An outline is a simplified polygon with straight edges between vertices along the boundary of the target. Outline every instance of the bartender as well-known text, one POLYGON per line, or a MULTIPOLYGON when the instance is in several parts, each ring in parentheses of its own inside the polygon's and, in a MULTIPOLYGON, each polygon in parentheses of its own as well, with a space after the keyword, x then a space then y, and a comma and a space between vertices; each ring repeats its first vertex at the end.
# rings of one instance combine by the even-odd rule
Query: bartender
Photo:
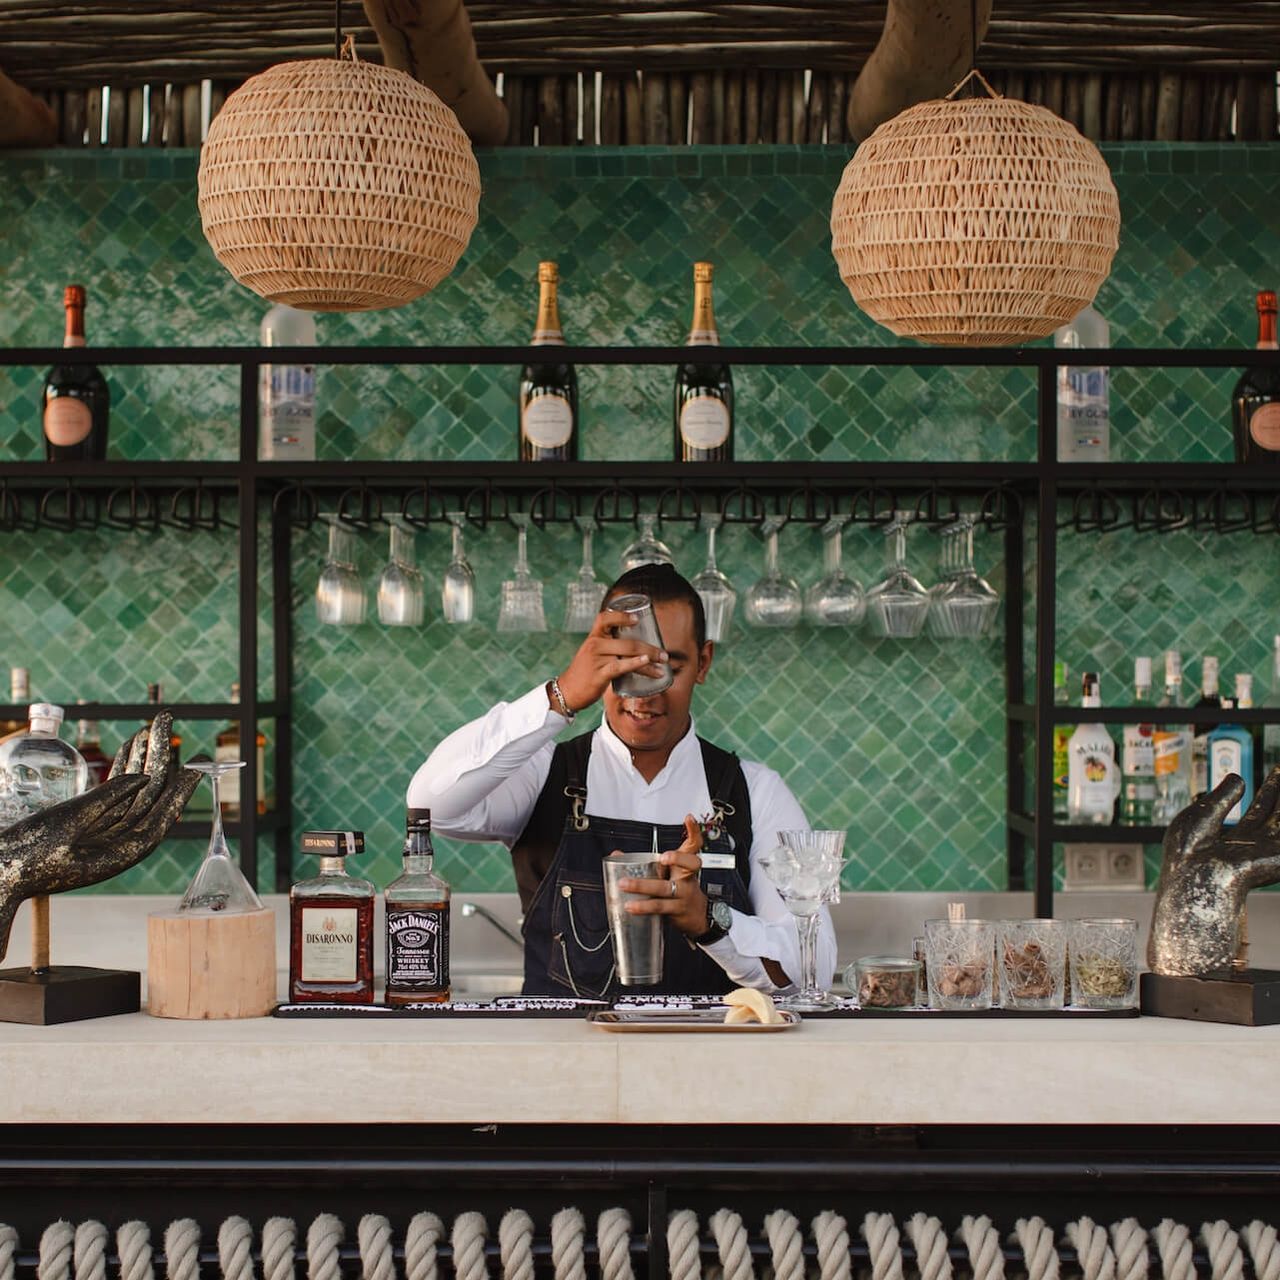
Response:
MULTIPOLYGON (((657 838, 665 877, 622 882, 625 890, 645 895, 627 909, 663 915, 667 926, 661 992, 719 994, 741 985, 770 991, 789 987, 801 972, 797 924, 758 862, 783 830, 809 828, 799 804, 778 774, 697 737, 690 711, 694 688, 707 680, 715 645, 706 640, 704 607, 694 588, 671 565, 646 565, 622 575, 606 593, 604 609, 565 670, 512 702, 502 702, 445 738, 418 769, 408 788, 408 806, 431 809, 434 830, 464 841, 500 841, 510 848, 524 916, 524 995, 600 997, 617 993, 599 862, 613 850, 648 851, 657 838), (630 615, 608 609, 609 600, 631 592, 650 596, 665 648, 662 652, 627 635, 630 615), (610 681, 629 672, 659 675, 658 662, 669 663, 675 679, 665 691, 645 698, 618 697, 610 681), (565 738, 581 714, 598 701, 603 701, 604 719, 596 730, 565 738)), ((818 981, 828 983, 837 958, 833 926, 824 906, 817 945, 818 981)))

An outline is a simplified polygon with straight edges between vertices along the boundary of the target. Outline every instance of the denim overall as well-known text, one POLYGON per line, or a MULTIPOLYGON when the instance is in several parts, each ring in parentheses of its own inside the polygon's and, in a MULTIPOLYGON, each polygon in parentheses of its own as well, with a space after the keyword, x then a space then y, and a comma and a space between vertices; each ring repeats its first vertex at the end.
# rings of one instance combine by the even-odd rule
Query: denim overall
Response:
MULTIPOLYGON (((623 987, 617 982, 604 900, 601 860, 613 851, 650 852, 656 831, 660 851, 676 849, 685 839, 685 827, 595 816, 587 812, 586 777, 593 732, 557 745, 549 774, 526 828, 511 850, 524 914, 524 996, 615 998, 621 994, 720 994, 734 986, 722 968, 664 919, 664 959, 662 983, 651 987, 623 987)), ((752 910, 747 890, 750 875, 751 817, 746 783, 737 757, 699 739, 713 810, 704 852, 733 854, 733 868, 703 868, 699 880, 711 903, 719 899, 748 914, 752 910)))

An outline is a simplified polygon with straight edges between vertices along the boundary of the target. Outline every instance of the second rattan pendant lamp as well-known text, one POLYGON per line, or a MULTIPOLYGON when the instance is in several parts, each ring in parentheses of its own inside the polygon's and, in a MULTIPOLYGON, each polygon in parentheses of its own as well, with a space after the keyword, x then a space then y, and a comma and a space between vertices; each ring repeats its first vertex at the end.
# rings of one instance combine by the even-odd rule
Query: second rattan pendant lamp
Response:
POLYGON ((832 247, 842 278, 863 311, 898 335, 934 345, 1002 346, 1047 337, 1091 303, 1109 272, 1118 244, 1119 204, 1109 170, 1098 149, 1067 122, 1045 108, 997 95, 975 69, 945 98, 921 102, 880 125, 859 146, 844 171, 831 211, 832 247), (982 83, 990 97, 958 96, 971 80, 982 83))
POLYGON ((346 312, 399 306, 423 295, 449 275, 465 250, 478 218, 480 176, 470 142, 454 114, 434 92, 405 73, 356 59, 349 40, 342 50, 339 21, 335 20, 335 58, 278 63, 234 91, 213 121, 200 156, 197 198, 204 232, 218 259, 239 282, 263 297, 301 309, 346 312))

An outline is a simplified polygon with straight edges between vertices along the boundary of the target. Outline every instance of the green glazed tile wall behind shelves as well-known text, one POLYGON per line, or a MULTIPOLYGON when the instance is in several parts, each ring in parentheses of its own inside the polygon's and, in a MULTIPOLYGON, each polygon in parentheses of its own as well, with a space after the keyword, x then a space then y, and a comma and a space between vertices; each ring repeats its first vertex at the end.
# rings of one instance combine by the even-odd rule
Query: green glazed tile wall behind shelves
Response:
MULTIPOLYGON (((480 223, 459 269, 432 296, 394 312, 319 317, 320 343, 503 344, 528 340, 540 257, 560 261, 564 326, 571 341, 621 345, 681 342, 688 323, 691 261, 712 259, 722 339, 740 345, 896 344, 853 306, 830 257, 828 215, 847 152, 841 147, 485 151, 480 223)), ((878 642, 863 632, 750 633, 739 623, 699 700, 699 730, 782 771, 816 824, 849 827, 847 886, 875 890, 997 888, 1006 884, 1001 643, 878 642)), ((433 609, 423 629, 320 628, 309 601, 325 546, 319 529, 297 535, 295 555, 295 828, 355 824, 369 833, 366 874, 385 884, 397 864, 404 786, 414 766, 442 733, 565 664, 573 642, 558 631, 514 641, 494 635, 497 589, 515 550, 512 530, 493 527, 469 539, 482 599, 476 627, 449 629, 433 609)), ((0 344, 56 344, 64 282, 88 284, 90 341, 107 345, 252 344, 264 306, 216 265, 199 229, 193 153, 47 152, 0 156, 0 344)), ((234 535, 87 535, 7 533, 0 541, 0 665, 29 665, 39 696, 136 701, 155 678, 175 700, 220 700, 235 675, 234 535)), ((1280 147, 1145 144, 1104 147, 1120 196, 1124 229, 1113 273, 1098 297, 1118 346, 1249 346, 1254 289, 1271 285, 1280 214, 1280 147)), ((1112 696, 1129 684, 1133 655, 1180 643, 1186 657, 1217 651, 1225 672, 1252 670, 1267 691, 1279 539, 1185 534, 1066 536, 1060 541, 1058 651, 1074 669, 1096 664, 1112 696)), ((737 370, 739 459, 1026 459, 1034 455, 1034 381, 1025 371, 898 369, 737 370)), ((508 459, 513 453, 512 369, 321 369, 320 457, 508 459)), ((238 395, 233 369, 113 369, 112 457, 233 459, 238 395)), ((1119 460, 1231 458, 1226 407, 1233 371, 1118 372, 1113 390, 1113 456, 1119 460)), ((661 368, 581 370, 585 458, 662 459, 669 449, 670 372, 661 368)), ((0 460, 39 458, 36 403, 43 370, 0 370, 0 460)), ((513 887, 504 850, 440 841, 442 873, 463 892, 513 887)), ((573 534, 563 528, 531 537, 532 566, 545 579, 553 629, 578 552, 573 534)), ((108 889, 172 892, 186 884, 201 844, 173 842, 108 889)), ((759 537, 737 528, 723 538, 722 565, 743 592, 760 570, 759 537)), ((818 576, 819 536, 804 527, 783 534, 783 561, 803 584, 818 576)), ((883 555, 877 534, 858 528, 846 535, 846 556, 864 582, 875 578, 883 555)), ((447 535, 435 528, 416 539, 420 564, 436 582, 448 556, 447 535)), ((663 529, 686 573, 701 567, 702 540, 685 525, 663 529)), ((978 567, 1003 591, 1000 540, 979 535, 978 567)), ((917 530, 909 550, 920 577, 932 581, 937 539, 917 530)), ((600 575, 612 573, 627 534, 615 526, 598 539, 600 575)), ((360 545, 360 567, 372 587, 386 552, 372 534, 360 545)), ((211 748, 212 725, 180 725, 191 750, 211 748)), ((104 725, 108 747, 130 726, 104 725)), ((270 627, 259 627, 269 677, 270 627)))

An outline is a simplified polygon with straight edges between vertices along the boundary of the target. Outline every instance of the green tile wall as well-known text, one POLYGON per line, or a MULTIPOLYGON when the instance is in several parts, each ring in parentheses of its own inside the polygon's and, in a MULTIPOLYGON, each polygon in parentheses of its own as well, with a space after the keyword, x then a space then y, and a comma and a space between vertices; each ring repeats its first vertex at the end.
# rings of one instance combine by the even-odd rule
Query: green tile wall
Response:
MULTIPOLYGON (((564 323, 571 339, 608 344, 680 342, 688 323, 690 262, 704 256, 717 263, 716 302, 723 340, 737 344, 897 344, 854 307, 829 256, 828 208, 848 153, 838 147, 505 151, 482 152, 482 220, 458 271, 431 296, 395 312, 319 317, 321 343, 514 344, 529 336, 538 258, 560 260, 564 323)), ((738 632, 718 656, 698 712, 701 730, 784 772, 815 822, 850 828, 849 886, 873 889, 980 889, 1004 885, 1002 668, 999 639, 963 647, 804 630, 788 634, 738 632)), ((394 870, 405 781, 440 734, 566 663, 573 642, 558 632, 513 641, 493 634, 497 590, 515 549, 511 530, 494 527, 470 539, 483 599, 477 627, 450 629, 435 614, 421 630, 319 628, 309 601, 325 546, 319 529, 297 536, 295 558, 296 826, 354 823, 370 833, 369 875, 384 882, 394 870)), ((61 285, 75 277, 90 287, 90 341, 105 344, 252 343, 264 306, 218 267, 199 232, 193 153, 50 152, 0 155, 0 344, 33 346, 59 340, 61 285)), ((26 663, 42 697, 135 700, 151 678, 182 699, 220 699, 235 670, 234 536, 100 533, 89 536, 0 534, 0 665, 26 663)), ((1141 144, 1106 147, 1125 219, 1114 271, 1098 297, 1119 346, 1247 345, 1252 339, 1252 291, 1271 279, 1280 214, 1280 148, 1141 144)), ((1176 536, 1063 537, 1060 548, 1058 648, 1075 669, 1094 661, 1112 688, 1128 682, 1133 654, 1180 643, 1188 659, 1209 647, 1233 670, 1267 673, 1277 549, 1270 538, 1176 536)), ((1033 456, 1034 381, 1024 372, 905 369, 736 371, 741 459, 1019 459, 1033 456)), ((322 369, 321 457, 503 459, 512 455, 512 370, 322 369)), ((233 370, 111 370, 115 458, 235 457, 237 400, 233 370)), ((1112 451, 1117 460, 1230 458, 1224 407, 1233 373, 1152 371, 1116 375, 1112 451)), ((581 370, 586 458, 661 459, 669 446, 669 372, 659 369, 581 370)), ((40 457, 35 402, 42 370, 0 370, 0 461, 40 457)), ((464 892, 512 887, 503 849, 442 843, 443 873, 464 892)), ((201 852, 195 842, 173 842, 109 888, 179 889, 201 852)), ((567 529, 532 536, 533 567, 548 581, 548 614, 555 621, 578 549, 567 529)), ((738 528, 724 538, 722 564, 743 591, 759 570, 759 538, 738 528)), ((808 528, 783 533, 783 558, 803 583, 817 576, 819 537, 808 528)), ((877 574, 882 550, 871 530, 849 532, 845 553, 864 582, 877 574)), ((663 530, 686 573, 701 566, 701 540, 684 525, 663 530)), ((418 535, 419 562, 436 579, 448 557, 445 534, 418 535)), ((979 536, 978 566, 1003 589, 999 540, 979 536)), ((932 579, 936 540, 917 530, 910 551, 921 577, 932 579)), ((359 563, 371 587, 386 553, 381 538, 365 537, 359 563)), ((600 575, 613 570, 626 535, 614 528, 599 540, 600 575)), ((186 741, 207 748, 211 726, 183 725, 186 741)))

